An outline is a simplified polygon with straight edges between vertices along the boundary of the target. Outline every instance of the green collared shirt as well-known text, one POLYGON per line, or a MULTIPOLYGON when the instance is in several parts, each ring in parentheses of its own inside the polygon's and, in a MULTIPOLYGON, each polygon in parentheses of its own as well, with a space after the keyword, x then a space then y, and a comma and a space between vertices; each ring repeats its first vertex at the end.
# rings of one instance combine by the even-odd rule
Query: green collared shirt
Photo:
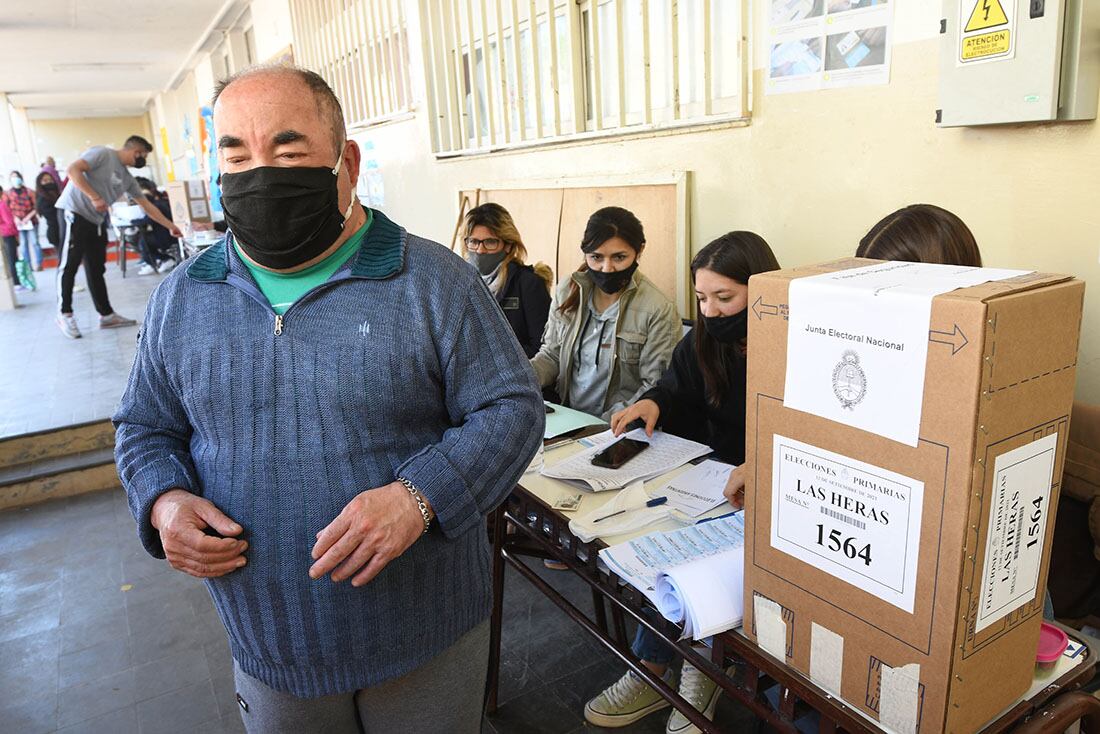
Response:
POLYGON ((303 270, 291 273, 275 272, 261 267, 253 263, 244 256, 239 245, 234 242, 234 246, 259 288, 277 314, 282 315, 295 302, 309 291, 325 282, 342 266, 358 252, 363 239, 373 222, 373 211, 366 208, 367 220, 339 249, 321 261, 303 270))

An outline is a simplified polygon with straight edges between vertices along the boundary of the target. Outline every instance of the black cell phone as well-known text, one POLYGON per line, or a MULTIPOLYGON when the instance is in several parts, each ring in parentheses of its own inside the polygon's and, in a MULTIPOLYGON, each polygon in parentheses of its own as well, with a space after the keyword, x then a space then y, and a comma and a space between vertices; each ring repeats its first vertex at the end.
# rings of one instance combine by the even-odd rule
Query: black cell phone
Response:
POLYGON ((595 466, 612 469, 619 469, 651 445, 647 442, 623 437, 592 457, 591 463, 595 466))
POLYGON ((546 414, 550 414, 555 412, 555 409, 548 404, 544 404, 545 412, 546 414))

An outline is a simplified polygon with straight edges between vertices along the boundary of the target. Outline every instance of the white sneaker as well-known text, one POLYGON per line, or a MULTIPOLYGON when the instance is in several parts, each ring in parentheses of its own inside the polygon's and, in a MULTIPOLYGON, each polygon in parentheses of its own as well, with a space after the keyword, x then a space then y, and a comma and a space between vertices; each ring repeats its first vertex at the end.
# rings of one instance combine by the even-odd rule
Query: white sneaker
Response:
POLYGON ((177 265, 176 260, 169 258, 162 262, 157 268, 157 272, 161 274, 165 274, 171 272, 177 265))
POLYGON ((100 316, 99 321, 99 328, 104 329, 126 327, 136 325, 136 320, 126 318, 116 313, 105 316, 100 316))
POLYGON ((158 272, 157 268, 147 263, 145 263, 138 269, 137 274, 142 276, 146 275, 150 275, 158 272))
MULTIPOLYGON (((617 728, 627 726, 656 711, 671 706, 654 689, 630 671, 594 698, 586 703, 584 711, 585 718, 589 723, 606 728, 617 728)), ((674 674, 671 670, 665 673, 665 680, 671 683, 674 679, 674 674)))
MULTIPOLYGON (((719 685, 688 663, 684 662, 682 667, 679 694, 708 719, 713 721, 715 711, 720 692, 719 685)), ((692 723, 678 711, 674 710, 669 718, 666 727, 666 734, 699 734, 701 730, 692 723)))
POLYGON ((56 321, 57 325, 65 336, 71 339, 81 338, 82 335, 72 314, 57 313, 56 321))

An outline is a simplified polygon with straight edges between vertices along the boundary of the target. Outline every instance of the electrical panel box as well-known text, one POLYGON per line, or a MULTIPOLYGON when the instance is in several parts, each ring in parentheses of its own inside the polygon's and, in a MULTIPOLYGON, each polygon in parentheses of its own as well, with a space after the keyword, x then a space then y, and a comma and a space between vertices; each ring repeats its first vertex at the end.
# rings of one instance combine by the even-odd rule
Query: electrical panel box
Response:
POLYGON ((937 124, 942 127, 1066 120, 1096 119, 1100 81, 1100 0, 944 0, 941 28, 941 57, 937 124))

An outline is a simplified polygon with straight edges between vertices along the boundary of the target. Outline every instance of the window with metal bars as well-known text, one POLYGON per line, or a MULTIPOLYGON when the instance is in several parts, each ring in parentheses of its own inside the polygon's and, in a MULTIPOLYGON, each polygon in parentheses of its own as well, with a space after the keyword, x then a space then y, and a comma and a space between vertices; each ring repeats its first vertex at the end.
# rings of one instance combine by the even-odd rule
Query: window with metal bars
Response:
POLYGON ((330 85, 343 104, 346 124, 351 129, 382 122, 407 113, 413 108, 409 69, 409 50, 405 0, 291 0, 296 62, 320 74, 330 85))
POLYGON ((421 35, 433 147, 438 156, 460 155, 567 140, 745 119, 749 116, 748 74, 751 67, 745 29, 749 27, 750 0, 419 0, 421 35))

